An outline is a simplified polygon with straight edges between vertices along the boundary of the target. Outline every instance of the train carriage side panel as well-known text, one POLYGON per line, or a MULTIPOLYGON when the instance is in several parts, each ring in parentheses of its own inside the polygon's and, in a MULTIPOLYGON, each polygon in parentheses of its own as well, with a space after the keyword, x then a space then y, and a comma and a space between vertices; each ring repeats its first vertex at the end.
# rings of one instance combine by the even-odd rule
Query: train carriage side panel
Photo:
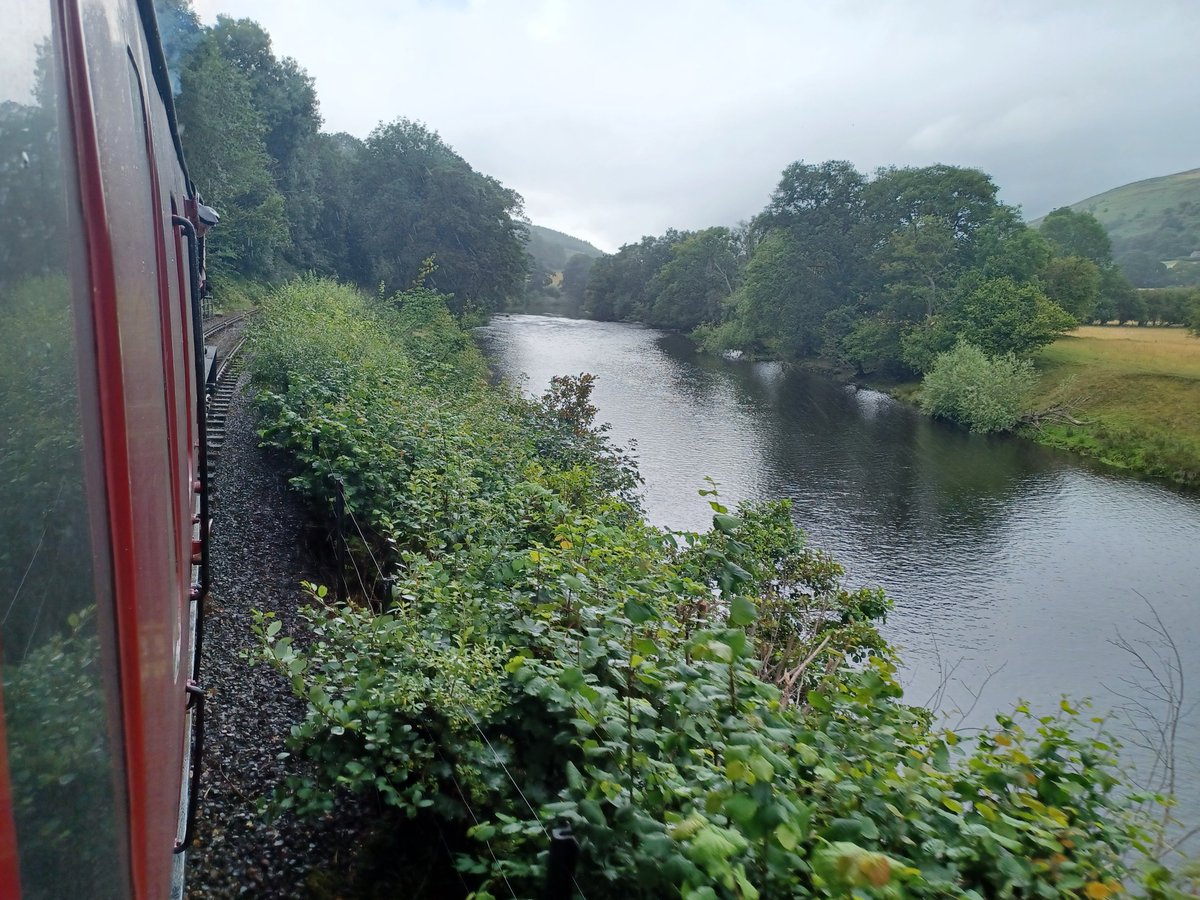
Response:
MULTIPOLYGON (((175 535, 179 545, 179 564, 176 574, 178 590, 176 597, 180 621, 186 625, 190 619, 191 591, 193 584, 192 549, 192 514, 198 508, 192 485, 200 479, 197 413, 198 393, 205 389, 197 382, 195 353, 197 344, 192 333, 192 293, 188 238, 172 221, 174 215, 190 215, 195 205, 190 199, 188 178, 176 153, 171 121, 157 91, 170 91, 170 85, 152 84, 153 62, 143 44, 149 119, 153 141, 153 153, 160 189, 159 207, 164 215, 159 223, 167 258, 167 293, 162 298, 162 315, 167 325, 163 336, 172 342, 168 376, 172 385, 173 411, 169 424, 177 440, 172 455, 175 482, 173 486, 179 514, 175 535)), ((191 648, 186 635, 179 658, 184 664, 185 678, 191 668, 187 664, 191 648)))
POLYGON ((0 878, 0 897, 163 897, 169 892, 183 774, 186 686, 191 671, 192 485, 198 471, 197 391, 186 243, 170 217, 190 207, 188 179, 171 122, 162 64, 147 3, 136 0, 0 0, 0 48, 8 77, 0 81, 0 375, 0 878))
POLYGON ((147 88, 146 53, 138 9, 129 0, 88 0, 80 4, 87 69, 94 76, 91 103, 107 227, 113 236, 113 296, 100 298, 96 318, 115 318, 118 346, 100 360, 110 383, 121 387, 108 401, 122 405, 123 428, 105 432, 106 452, 120 442, 126 458, 126 472, 109 469, 109 501, 128 515, 113 527, 127 542, 116 547, 115 564, 131 577, 118 585, 117 608, 127 769, 130 774, 130 839, 135 887, 146 896, 160 896, 169 882, 182 768, 186 679, 190 676, 186 600, 191 558, 182 536, 190 534, 190 505, 184 507, 179 496, 181 451, 169 401, 177 385, 172 369, 174 336, 163 327, 162 316, 173 309, 167 294, 175 259, 168 260, 169 214, 152 151, 155 144, 147 111, 156 93, 147 88))
POLYGON ((83 75, 67 51, 68 11, 56 0, 0 0, 1 42, 7 77, 0 82, 0 311, 0 533, 0 676, 3 680, 3 734, 9 808, 0 818, 0 852, 8 861, 4 896, 105 898, 130 896, 127 776, 121 730, 114 618, 114 584, 103 448, 93 300, 94 272, 88 252, 91 239, 78 173, 74 99, 83 75))

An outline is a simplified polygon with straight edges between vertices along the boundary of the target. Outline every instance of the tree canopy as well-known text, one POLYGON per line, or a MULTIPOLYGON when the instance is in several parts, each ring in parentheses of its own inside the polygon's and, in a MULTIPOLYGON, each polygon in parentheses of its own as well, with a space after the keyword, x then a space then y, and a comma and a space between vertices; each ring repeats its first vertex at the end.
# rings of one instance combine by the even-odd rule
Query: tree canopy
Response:
MULTIPOLYGON (((845 361, 860 371, 922 372, 959 339, 968 339, 987 352, 1026 354, 1094 313, 1103 285, 1098 264, 1066 249, 1067 229, 1052 224, 1049 236, 1023 225, 1018 211, 997 201, 997 187, 986 172, 948 165, 881 169, 868 178, 846 161, 800 162, 787 165, 764 210, 739 232, 713 228, 691 234, 670 231, 660 238, 647 237, 596 263, 589 281, 587 311, 596 318, 634 319, 669 328, 700 331, 705 346, 790 357, 826 356, 845 361), (1055 302, 1060 299, 1070 307, 1070 316, 1055 302)), ((1080 226, 1077 241, 1089 234, 1080 226)))
POLYGON ((1053 244, 1060 255, 1081 257, 1090 260, 1101 267, 1112 263, 1112 249, 1110 240, 1104 228, 1092 214, 1075 212, 1066 206, 1053 211, 1046 216, 1040 227, 1041 233, 1053 244))
POLYGON ((255 21, 219 15, 213 27, 203 28, 186 0, 155 0, 169 63, 179 82, 178 113, 193 178, 204 197, 222 213, 222 223, 211 239, 215 276, 238 275, 266 280, 305 270, 352 280, 375 290, 381 281, 397 289, 408 288, 424 271, 430 286, 454 295, 454 309, 494 310, 523 288, 528 264, 521 196, 475 170, 426 125, 403 118, 379 125, 364 142, 347 134, 324 134, 313 80, 295 59, 276 57, 269 34, 255 21), (422 267, 432 257, 431 271, 422 267))
POLYGON ((525 251, 526 232, 520 196, 490 177, 480 174, 423 124, 402 118, 376 128, 366 140, 356 168, 355 193, 357 211, 351 231, 352 265, 358 281, 400 289, 412 285, 426 259, 432 258, 436 265, 428 285, 452 296, 456 312, 471 306, 486 311, 501 309, 506 299, 523 289, 527 263, 525 251))
POLYGON ((186 144, 190 173, 208 202, 222 211, 222 221, 208 242, 213 274, 218 276, 233 271, 255 278, 269 278, 277 272, 277 257, 288 241, 284 200, 272 176, 272 161, 265 147, 266 128, 252 101, 253 88, 248 78, 219 52, 214 42, 205 38, 198 44, 181 76, 182 91, 177 104, 177 114, 186 144))

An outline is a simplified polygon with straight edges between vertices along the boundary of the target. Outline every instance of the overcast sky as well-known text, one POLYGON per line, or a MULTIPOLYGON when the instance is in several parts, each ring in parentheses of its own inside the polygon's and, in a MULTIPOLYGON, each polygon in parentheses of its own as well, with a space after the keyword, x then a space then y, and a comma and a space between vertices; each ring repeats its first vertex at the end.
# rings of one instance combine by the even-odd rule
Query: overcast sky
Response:
POLYGON ((1200 0, 790 0, 311 0, 192 0, 209 25, 218 13, 255 19, 272 35, 276 55, 294 57, 315 79, 326 129, 365 137, 376 124, 403 116, 427 123, 474 166, 522 194, 531 221, 583 237, 609 251, 649 233, 735 223, 760 211, 788 162, 847 159, 866 173, 880 166, 945 163, 978 167, 994 176, 1004 201, 1021 206, 1029 218, 1130 181, 1200 167, 1200 0))

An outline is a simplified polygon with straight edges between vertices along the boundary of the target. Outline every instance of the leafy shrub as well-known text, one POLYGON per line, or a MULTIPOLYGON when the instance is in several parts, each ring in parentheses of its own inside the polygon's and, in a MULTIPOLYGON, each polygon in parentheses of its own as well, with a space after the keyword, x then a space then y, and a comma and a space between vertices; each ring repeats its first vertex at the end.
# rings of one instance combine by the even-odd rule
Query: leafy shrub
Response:
POLYGON ((667 534, 645 524, 612 472, 628 465, 593 425, 588 377, 558 381, 544 399, 531 401, 489 389, 481 380, 478 355, 429 294, 373 305, 333 285, 308 281, 268 302, 255 341, 268 440, 296 456, 296 486, 322 509, 334 474, 346 482, 349 509, 363 528, 359 566, 375 565, 391 586, 387 610, 376 615, 366 595, 337 606, 315 585, 303 642, 263 616, 256 624, 264 660, 288 675, 307 712, 293 730, 292 750, 308 759, 278 801, 310 810, 328 809, 343 791, 369 792, 403 816, 433 816, 439 831, 474 843, 455 863, 477 898, 538 894, 546 873, 549 825, 568 822, 583 846, 576 880, 588 898, 816 896, 902 897, 1108 896, 1134 877, 1127 858, 1141 834, 1104 737, 1077 737, 1071 708, 1041 719, 1022 708, 970 742, 933 727, 929 713, 903 705, 891 650, 873 627, 888 610, 882 591, 845 589, 840 566, 806 545, 785 504, 750 505, 731 514, 708 489, 714 527, 706 533, 667 534))
POLYGON ((710 353, 721 354, 727 351, 737 351, 752 354, 761 352, 763 348, 761 339, 754 329, 741 318, 731 315, 723 322, 716 324, 702 324, 693 329, 691 336, 701 348, 710 353))
POLYGON ((946 315, 948 329, 958 340, 970 342, 996 358, 1009 352, 1023 357, 1051 343, 1060 335, 1078 325, 1074 318, 1048 297, 1034 284, 1017 282, 1007 277, 983 280, 969 275, 962 279, 946 315))
POLYGON ((984 433, 1009 430, 1015 425, 1024 411, 1026 402, 1036 382, 1036 378, 1031 361, 1018 359, 1010 354, 998 357, 990 357, 976 345, 960 341, 953 349, 939 354, 923 381, 920 399, 922 408, 934 415, 947 418, 966 426, 972 431, 984 433))

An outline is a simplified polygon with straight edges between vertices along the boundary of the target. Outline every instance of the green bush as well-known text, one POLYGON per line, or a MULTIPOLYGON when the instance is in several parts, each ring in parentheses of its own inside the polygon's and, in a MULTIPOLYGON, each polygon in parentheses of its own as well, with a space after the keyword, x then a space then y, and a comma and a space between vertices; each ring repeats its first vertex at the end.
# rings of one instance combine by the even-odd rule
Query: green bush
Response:
POLYGON ((447 847, 469 846, 454 862, 474 898, 537 895, 545 878, 550 825, 568 822, 583 846, 575 879, 588 898, 1107 896, 1135 878, 1129 859, 1143 832, 1104 736, 1078 737, 1071 708, 1040 719, 1023 708, 966 744, 902 701, 892 652, 874 627, 889 608, 882 591, 846 589, 837 563, 807 546, 785 503, 751 505, 732 513, 707 489, 714 527, 706 533, 666 533, 646 525, 628 495, 637 479, 592 422, 589 377, 560 380, 538 401, 487 388, 478 354, 429 293, 369 302, 338 286, 306 280, 273 297, 256 327, 254 372, 265 389, 265 437, 296 457, 295 485, 319 508, 328 508, 332 476, 345 480, 350 511, 363 530, 356 556, 391 585, 385 612, 373 613, 368 586, 348 604, 335 604, 315 585, 304 640, 260 616, 261 657, 289 677, 307 712, 293 730, 290 750, 307 760, 277 802, 311 811, 327 810, 343 792, 367 792, 401 815, 433 823, 447 847))
POLYGON ((859 374, 903 371, 908 367, 902 358, 901 329, 897 324, 879 318, 857 321, 837 343, 837 355, 854 366, 859 374))
POLYGON ((938 355, 923 381, 919 400, 921 407, 931 414, 949 419, 966 426, 973 432, 990 432, 1011 430, 1020 418, 1037 379, 1031 361, 1018 359, 1011 354, 991 358, 977 346, 960 341, 954 348, 938 355))
POLYGON ((703 324, 693 329, 691 336, 704 351, 715 354, 721 354, 727 351, 738 351, 751 354, 761 352, 763 348, 761 340, 751 327, 739 318, 731 317, 718 324, 703 324))

